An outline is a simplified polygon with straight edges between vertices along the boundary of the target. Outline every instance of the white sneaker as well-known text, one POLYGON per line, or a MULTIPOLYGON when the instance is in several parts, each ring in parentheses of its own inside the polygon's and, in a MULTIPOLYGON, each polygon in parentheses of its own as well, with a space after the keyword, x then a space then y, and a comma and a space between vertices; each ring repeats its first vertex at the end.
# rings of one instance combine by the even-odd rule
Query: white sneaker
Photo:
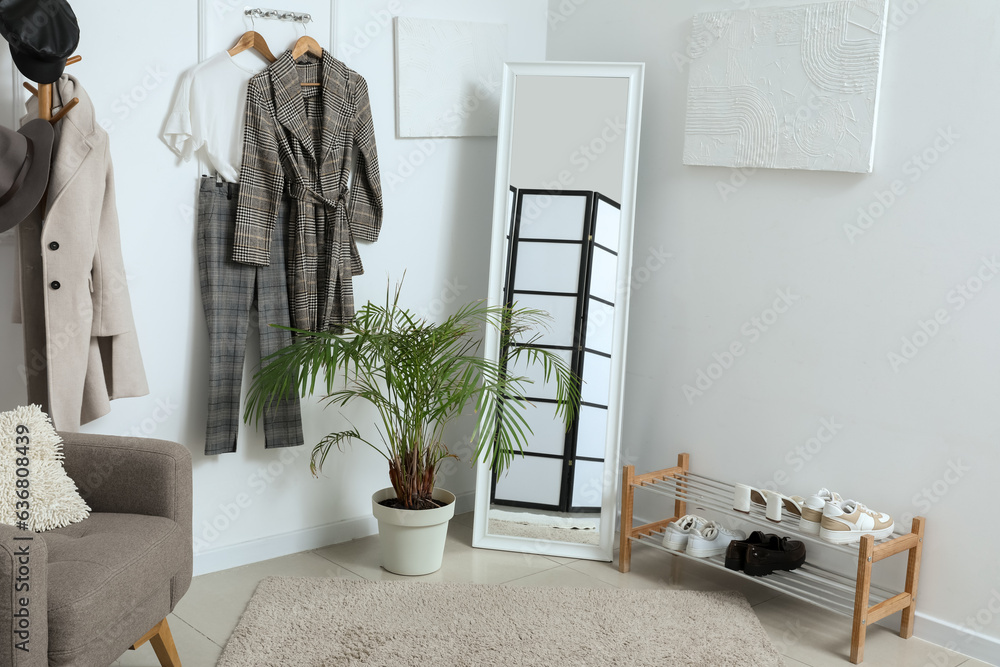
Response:
POLYGON ((800 530, 806 534, 817 535, 820 533, 823 511, 827 502, 842 502, 842 498, 839 494, 823 488, 816 494, 806 499, 801 505, 801 517, 799 525, 800 530))
POLYGON ((688 538, 686 551, 688 555, 701 558, 724 554, 731 541, 746 539, 746 535, 743 531, 725 529, 720 523, 712 521, 700 529, 692 529, 688 538))
POLYGON ((837 544, 847 544, 859 541, 861 536, 868 534, 873 535, 877 539, 887 538, 892 532, 894 527, 893 519, 888 514, 871 511, 862 504, 852 500, 848 500, 841 503, 835 502, 828 502, 824 508, 821 523, 820 537, 825 540, 837 544))
POLYGON ((709 523, 706 519, 693 515, 685 515, 676 521, 667 525, 663 540, 663 544, 666 548, 679 551, 683 551, 687 545, 689 536, 692 531, 703 528, 709 523))

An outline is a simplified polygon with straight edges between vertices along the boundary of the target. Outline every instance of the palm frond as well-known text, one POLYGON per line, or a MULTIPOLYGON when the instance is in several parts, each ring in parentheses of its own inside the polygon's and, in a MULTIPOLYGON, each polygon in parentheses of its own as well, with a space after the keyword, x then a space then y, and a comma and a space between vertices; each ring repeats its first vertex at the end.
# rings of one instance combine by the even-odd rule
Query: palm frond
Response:
POLYGON ((310 332, 293 329, 293 344, 263 359, 249 392, 244 417, 247 422, 257 422, 281 400, 321 394, 325 405, 343 407, 359 401, 373 406, 379 414, 378 441, 365 439, 357 428, 328 434, 314 447, 310 464, 314 474, 321 470, 331 450, 355 439, 376 449, 387 459, 398 498, 432 484, 439 463, 451 455, 441 442, 444 427, 471 407, 477 413, 475 456, 501 472, 528 446, 532 432, 525 416, 530 378, 513 374, 510 369, 539 365, 545 384, 555 383, 556 415, 569 427, 577 416, 581 382, 560 355, 537 344, 552 319, 541 310, 489 305, 481 300, 465 304, 441 323, 432 323, 400 305, 400 285, 393 291, 387 287, 384 305, 370 302, 359 309, 353 321, 338 332, 310 332), (483 357, 483 333, 490 328, 499 334, 500 348, 496 362, 483 357))

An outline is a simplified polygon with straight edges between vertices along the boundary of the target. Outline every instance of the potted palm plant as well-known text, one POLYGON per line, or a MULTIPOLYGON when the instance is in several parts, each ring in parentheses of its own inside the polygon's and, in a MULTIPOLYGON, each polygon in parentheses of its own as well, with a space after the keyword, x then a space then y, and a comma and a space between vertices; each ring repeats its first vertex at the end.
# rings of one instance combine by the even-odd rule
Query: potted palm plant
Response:
POLYGON ((360 308, 353 321, 340 332, 296 331, 295 343, 265 359, 252 384, 247 401, 246 420, 259 419, 273 403, 295 389, 302 398, 320 392, 328 406, 362 402, 375 406, 380 420, 369 429, 340 430, 326 435, 313 449, 309 467, 316 476, 333 448, 355 440, 367 444, 386 458, 391 486, 372 495, 373 513, 378 518, 383 567, 394 573, 416 575, 436 571, 441 565, 449 520, 454 514, 455 495, 434 485, 440 463, 453 456, 443 442, 444 428, 471 406, 477 413, 474 455, 501 473, 525 447, 530 429, 522 412, 529 405, 525 395, 531 380, 511 370, 539 363, 546 383, 555 382, 558 416, 569 426, 575 417, 580 394, 579 380, 560 356, 536 345, 549 319, 544 311, 472 302, 440 323, 431 322, 399 304, 400 287, 387 291, 384 305, 370 302, 360 308), (501 352, 497 362, 483 358, 483 332, 490 327, 499 334, 501 352))

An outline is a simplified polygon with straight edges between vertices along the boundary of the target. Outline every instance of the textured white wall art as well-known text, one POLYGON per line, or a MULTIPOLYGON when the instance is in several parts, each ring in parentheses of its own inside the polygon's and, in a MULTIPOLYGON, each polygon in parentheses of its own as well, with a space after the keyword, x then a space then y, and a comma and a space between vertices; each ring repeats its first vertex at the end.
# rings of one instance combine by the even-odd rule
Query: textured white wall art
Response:
POLYGON ((396 17, 396 73, 397 133, 399 137, 432 137, 497 136, 503 66, 507 52, 507 26, 502 24, 445 21, 396 17))
POLYGON ((706 13, 693 17, 684 164, 735 167, 761 167, 870 173, 873 169, 875 129, 887 17, 887 0, 858 0, 793 6, 706 13))

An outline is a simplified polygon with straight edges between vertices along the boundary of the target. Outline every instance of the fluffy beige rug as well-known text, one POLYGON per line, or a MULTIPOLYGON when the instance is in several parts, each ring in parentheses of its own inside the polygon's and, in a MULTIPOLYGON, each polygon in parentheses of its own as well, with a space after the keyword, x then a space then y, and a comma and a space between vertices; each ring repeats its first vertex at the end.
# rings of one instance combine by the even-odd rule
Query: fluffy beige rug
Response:
POLYGON ((271 577, 261 582, 220 658, 219 667, 296 666, 303 667, 365 665, 404 667, 423 665, 479 666, 680 666, 775 666, 783 663, 742 594, 666 590, 568 589, 271 577))

